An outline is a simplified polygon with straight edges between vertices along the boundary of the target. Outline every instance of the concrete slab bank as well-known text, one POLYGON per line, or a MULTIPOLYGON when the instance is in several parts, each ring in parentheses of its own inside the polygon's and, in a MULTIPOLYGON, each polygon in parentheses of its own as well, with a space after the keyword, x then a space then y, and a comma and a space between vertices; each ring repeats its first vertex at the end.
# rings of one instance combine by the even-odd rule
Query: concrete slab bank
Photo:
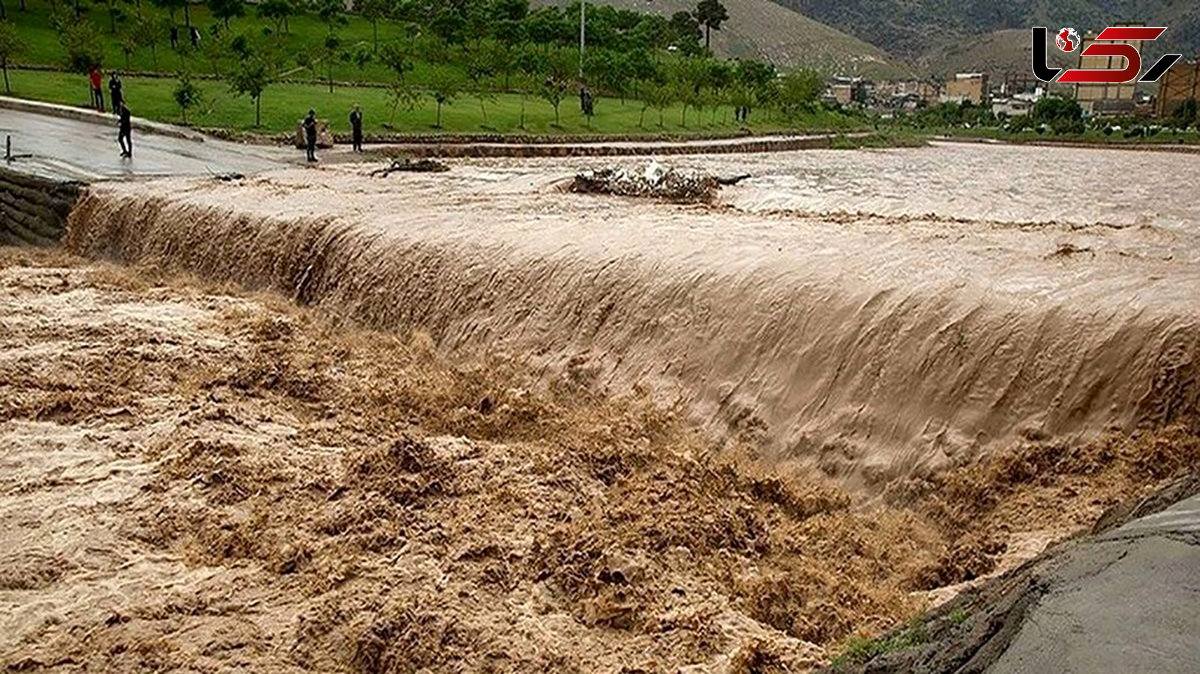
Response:
POLYGON ((67 180, 55 180, 0 168, 0 243, 14 245, 52 245, 60 239, 64 231, 67 216, 78 197, 82 186, 79 182, 67 180))

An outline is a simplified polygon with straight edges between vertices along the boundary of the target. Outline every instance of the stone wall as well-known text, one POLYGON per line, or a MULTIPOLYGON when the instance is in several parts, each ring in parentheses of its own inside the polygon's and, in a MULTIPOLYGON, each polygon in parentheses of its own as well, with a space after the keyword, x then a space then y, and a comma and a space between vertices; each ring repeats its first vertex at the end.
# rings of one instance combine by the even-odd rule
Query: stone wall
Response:
POLYGON ((82 184, 74 182, 57 181, 32 176, 0 167, 0 244, 49 246, 57 243, 64 233, 67 216, 79 195, 82 184))

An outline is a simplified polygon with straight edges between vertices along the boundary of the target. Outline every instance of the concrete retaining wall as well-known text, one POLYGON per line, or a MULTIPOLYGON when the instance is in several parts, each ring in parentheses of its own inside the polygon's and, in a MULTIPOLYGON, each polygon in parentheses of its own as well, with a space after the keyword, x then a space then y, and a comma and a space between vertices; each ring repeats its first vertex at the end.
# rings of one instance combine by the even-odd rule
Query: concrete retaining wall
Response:
POLYGON ((75 182, 54 181, 0 168, 0 244, 46 246, 56 244, 64 232, 67 216, 78 198, 82 185, 75 182))

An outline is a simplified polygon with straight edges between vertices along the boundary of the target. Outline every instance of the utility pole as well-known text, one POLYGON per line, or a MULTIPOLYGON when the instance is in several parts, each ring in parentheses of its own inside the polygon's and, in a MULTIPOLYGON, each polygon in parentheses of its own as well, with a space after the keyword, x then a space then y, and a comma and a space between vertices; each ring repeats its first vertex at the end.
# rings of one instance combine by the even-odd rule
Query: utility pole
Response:
POLYGON ((583 80, 584 70, 585 42, 586 40, 586 0, 580 0, 580 46, 579 67, 580 79, 583 80))

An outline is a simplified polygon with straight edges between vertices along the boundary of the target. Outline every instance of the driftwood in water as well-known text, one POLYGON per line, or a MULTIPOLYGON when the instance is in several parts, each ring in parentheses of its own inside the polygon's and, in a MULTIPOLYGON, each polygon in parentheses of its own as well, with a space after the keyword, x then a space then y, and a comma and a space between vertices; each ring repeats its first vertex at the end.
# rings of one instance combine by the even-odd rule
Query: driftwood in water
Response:
POLYGON ((371 171, 369 175, 373 177, 384 177, 394 172, 444 172, 449 171, 449 167, 443 163, 430 159, 411 160, 412 159, 395 159, 386 167, 371 171))

